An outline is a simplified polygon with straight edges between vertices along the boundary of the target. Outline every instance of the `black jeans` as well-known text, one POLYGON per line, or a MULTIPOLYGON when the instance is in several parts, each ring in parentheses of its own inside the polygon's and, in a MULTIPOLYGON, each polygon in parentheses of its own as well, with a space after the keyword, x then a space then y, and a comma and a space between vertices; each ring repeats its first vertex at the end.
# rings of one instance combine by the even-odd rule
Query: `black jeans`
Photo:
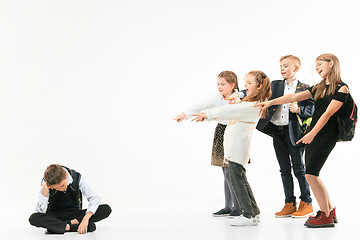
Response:
POLYGON ((253 217, 261 213, 258 207, 251 189, 246 177, 246 171, 244 167, 240 164, 233 162, 230 161, 229 164, 230 176, 230 180, 239 205, 241 210, 242 210, 244 216, 248 218, 253 217))
POLYGON ((285 203, 296 203, 296 198, 294 195, 294 184, 292 174, 292 168, 294 173, 294 174, 298 181, 300 189, 301 194, 300 199, 305 202, 309 203, 313 202, 310 196, 310 189, 305 177, 305 168, 303 159, 304 151, 304 146, 293 146, 290 140, 289 131, 288 126, 279 127, 269 123, 271 128, 273 139, 273 144, 277 158, 280 168, 281 175, 285 197, 285 203))
MULTIPOLYGON (((70 220, 76 219, 80 223, 85 215, 86 213, 86 209, 82 210, 78 209, 64 209, 66 210, 48 211, 45 213, 34 213, 30 216, 29 220, 30 224, 37 227, 41 227, 46 228, 49 232, 61 234, 65 232, 66 225, 68 224, 70 220)), ((104 204, 99 206, 97 210, 94 214, 88 221, 97 222, 106 218, 110 215, 111 209, 108 205, 104 204)))

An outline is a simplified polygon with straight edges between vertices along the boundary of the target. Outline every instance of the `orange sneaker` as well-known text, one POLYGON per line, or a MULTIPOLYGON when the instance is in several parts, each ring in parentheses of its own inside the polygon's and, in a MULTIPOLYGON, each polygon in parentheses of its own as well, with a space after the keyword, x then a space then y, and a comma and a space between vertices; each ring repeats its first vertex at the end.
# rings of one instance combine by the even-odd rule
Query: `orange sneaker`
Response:
POLYGON ((284 217, 291 217, 294 212, 296 212, 296 203, 286 203, 282 210, 280 212, 276 212, 275 215, 275 217, 281 218, 284 217))
POLYGON ((305 201, 300 201, 299 207, 297 211, 293 213, 292 213, 291 217, 296 218, 303 218, 307 217, 311 214, 313 213, 313 207, 311 203, 303 202, 305 201))

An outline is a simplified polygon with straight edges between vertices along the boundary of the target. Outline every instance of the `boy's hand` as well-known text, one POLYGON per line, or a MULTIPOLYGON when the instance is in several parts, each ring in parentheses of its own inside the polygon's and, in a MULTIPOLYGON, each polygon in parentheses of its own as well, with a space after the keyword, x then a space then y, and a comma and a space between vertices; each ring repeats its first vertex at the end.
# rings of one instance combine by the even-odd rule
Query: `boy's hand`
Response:
POLYGON ((233 104, 236 103, 239 97, 239 94, 238 93, 234 93, 227 99, 224 100, 228 100, 229 104, 233 104))
POLYGON ((195 121, 197 122, 201 121, 202 122, 207 119, 207 117, 205 113, 199 113, 201 114, 196 114, 192 115, 196 117, 195 118, 191 120, 193 121, 197 120, 195 121))
POLYGON ((78 232, 79 234, 83 234, 87 233, 88 223, 89 225, 89 220, 93 214, 93 213, 89 211, 89 212, 86 213, 78 227, 78 232))
POLYGON ((300 113, 300 109, 297 104, 298 103, 290 103, 289 106, 289 110, 293 113, 300 113))
POLYGON ((79 234, 83 234, 87 233, 87 229, 89 221, 89 220, 84 217, 80 224, 79 224, 78 228, 78 232, 79 234))
POLYGON ((177 122, 181 122, 182 120, 186 118, 186 114, 184 112, 180 114, 173 120, 176 120, 177 122))
POLYGON ((45 197, 47 197, 49 192, 49 186, 48 188, 47 184, 45 180, 41 185, 42 185, 42 195, 45 197))

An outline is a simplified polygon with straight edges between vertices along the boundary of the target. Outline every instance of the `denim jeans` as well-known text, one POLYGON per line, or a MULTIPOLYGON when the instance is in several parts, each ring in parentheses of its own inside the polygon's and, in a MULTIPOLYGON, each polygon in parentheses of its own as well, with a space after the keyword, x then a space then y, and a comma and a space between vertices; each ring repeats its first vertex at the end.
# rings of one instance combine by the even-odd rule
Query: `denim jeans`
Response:
POLYGON ((280 168, 281 175, 285 197, 285 203, 296 203, 296 198, 294 195, 294 184, 293 180, 292 171, 293 169, 294 174, 298 181, 300 189, 301 194, 300 199, 305 202, 309 203, 313 202, 310 196, 310 189, 305 177, 305 168, 303 159, 304 151, 304 146, 293 146, 290 140, 288 125, 280 128, 271 124, 271 127, 273 139, 273 144, 277 158, 280 168))
POLYGON ((244 167, 240 164, 233 162, 229 161, 230 179, 233 189, 236 197, 241 210, 242 210, 244 216, 248 218, 253 217, 261 213, 258 207, 251 189, 246 177, 246 171, 244 167))

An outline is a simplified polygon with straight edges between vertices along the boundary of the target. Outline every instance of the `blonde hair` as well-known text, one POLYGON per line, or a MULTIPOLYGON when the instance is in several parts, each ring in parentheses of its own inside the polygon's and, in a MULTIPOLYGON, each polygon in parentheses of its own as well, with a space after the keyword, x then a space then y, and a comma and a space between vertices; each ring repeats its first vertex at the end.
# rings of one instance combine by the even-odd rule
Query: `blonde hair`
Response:
MULTIPOLYGON (((330 84, 329 89, 326 94, 326 96, 333 95, 338 85, 342 82, 340 74, 340 64, 338 58, 334 55, 330 53, 325 53, 327 54, 321 54, 318 58, 317 56, 316 61, 324 61, 333 63, 332 69, 330 71, 327 76, 327 80, 328 80, 330 84)), ((316 100, 325 96, 326 81, 326 77, 319 82, 319 83, 314 86, 312 92, 315 93, 314 100, 316 100)))
POLYGON ((233 89, 232 90, 233 93, 235 91, 235 89, 239 91, 238 82, 238 81, 237 77, 235 73, 231 71, 224 71, 222 72, 217 76, 224 79, 230 84, 235 84, 233 89))
POLYGON ((289 59, 294 60, 298 65, 300 69, 301 65, 301 62, 299 58, 293 55, 284 55, 286 56, 282 56, 280 59, 280 62, 284 60, 285 59, 289 59))
MULTIPOLYGON (((261 71, 251 71, 245 75, 249 75, 254 76, 257 83, 257 87, 261 86, 260 87, 260 91, 256 94, 253 96, 247 96, 241 101, 254 101, 261 102, 265 101, 269 99, 271 95, 271 86, 269 77, 267 77, 265 73, 261 71)), ((261 114, 261 117, 264 118, 266 113, 264 110, 261 114)))

